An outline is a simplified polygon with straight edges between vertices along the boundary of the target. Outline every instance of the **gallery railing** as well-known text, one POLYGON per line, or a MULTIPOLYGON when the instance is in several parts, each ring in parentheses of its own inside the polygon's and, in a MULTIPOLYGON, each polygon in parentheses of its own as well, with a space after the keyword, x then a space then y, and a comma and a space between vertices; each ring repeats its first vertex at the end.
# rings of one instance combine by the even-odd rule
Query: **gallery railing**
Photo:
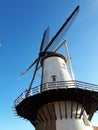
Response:
POLYGON ((48 82, 36 87, 32 88, 29 92, 28 94, 28 90, 25 90, 14 102, 15 107, 26 98, 37 94, 40 93, 44 92, 45 91, 57 89, 63 89, 76 88, 77 89, 78 88, 86 90, 98 92, 98 85, 88 83, 74 80, 69 80, 71 81, 62 81, 48 82))

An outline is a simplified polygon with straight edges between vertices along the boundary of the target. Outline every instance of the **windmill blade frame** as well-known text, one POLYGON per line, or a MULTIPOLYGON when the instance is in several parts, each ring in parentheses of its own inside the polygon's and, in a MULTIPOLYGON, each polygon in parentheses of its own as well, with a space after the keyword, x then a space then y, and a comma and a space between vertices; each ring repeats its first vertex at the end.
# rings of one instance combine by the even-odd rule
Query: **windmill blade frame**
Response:
POLYGON ((49 25, 44 32, 43 37, 44 37, 43 46, 41 51, 45 50, 44 49, 45 47, 46 49, 46 47, 49 42, 49 38, 50 30, 49 25))
POLYGON ((26 70, 19 75, 19 77, 20 79, 23 75, 24 77, 24 73, 25 74, 33 67, 31 66, 35 66, 33 65, 37 62, 38 58, 26 69, 26 70))
POLYGON ((77 6, 71 14, 64 23, 55 35, 51 40, 44 50, 44 52, 51 51, 52 51, 54 48, 52 48, 54 45, 55 48, 57 44, 59 44, 60 40, 64 37, 65 34, 68 30, 72 23, 79 11, 79 6, 77 6), (53 49, 51 50, 51 48, 53 49), (70 23, 70 24, 69 25, 69 23, 70 23))
POLYGON ((49 41, 49 25, 44 32, 41 44, 40 49, 40 51, 44 50, 42 49, 46 47, 45 46, 49 41))
MULTIPOLYGON (((30 85, 28 91, 31 89, 33 82, 35 78, 36 73, 38 69, 39 64, 41 55, 40 53, 42 52, 44 45, 45 41, 46 43, 46 39, 47 37, 45 36, 49 35, 47 33, 48 27, 44 32, 42 40, 40 47, 40 51, 39 56, 36 61, 35 63, 36 63, 35 69, 33 75, 30 85)), ((28 71, 31 66, 30 66, 27 71, 28 71)))
MULTIPOLYGON (((49 41, 49 38, 46 37, 49 37, 49 28, 48 26, 44 32, 42 40, 40 47, 40 50, 39 55, 40 57, 40 54, 42 51, 44 47, 45 43, 49 41)), ((37 61, 39 57, 37 59, 36 57, 36 60, 23 72, 19 75, 19 79, 20 78, 26 74, 35 64, 37 61)))
POLYGON ((35 69, 33 74, 32 78, 28 91, 31 89, 33 82, 35 78, 36 72, 37 71, 40 59, 40 57, 39 57, 36 63, 35 69))

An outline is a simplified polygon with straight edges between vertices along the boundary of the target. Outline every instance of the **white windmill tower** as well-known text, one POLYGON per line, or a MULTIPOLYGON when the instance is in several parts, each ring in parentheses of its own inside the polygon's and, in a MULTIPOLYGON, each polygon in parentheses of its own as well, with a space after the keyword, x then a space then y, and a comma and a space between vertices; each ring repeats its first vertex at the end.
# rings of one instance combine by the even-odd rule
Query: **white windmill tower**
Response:
POLYGON ((49 28, 46 29, 43 36, 42 43, 41 43, 39 56, 29 67, 23 74, 26 73, 35 63, 35 70, 28 90, 23 92, 15 101, 14 103, 17 114, 22 117, 28 120, 34 125, 36 130, 89 130, 93 130, 90 121, 94 113, 98 108, 98 94, 96 85, 91 84, 73 80, 72 79, 68 71, 66 64, 66 60, 64 56, 53 51, 57 46, 64 35, 68 29, 79 10, 79 6, 78 5, 69 17, 64 23, 49 43, 47 39, 48 36, 49 28), (33 88, 32 89, 32 84, 34 80, 37 71, 40 66, 42 67, 42 74, 41 85, 37 87, 33 88))

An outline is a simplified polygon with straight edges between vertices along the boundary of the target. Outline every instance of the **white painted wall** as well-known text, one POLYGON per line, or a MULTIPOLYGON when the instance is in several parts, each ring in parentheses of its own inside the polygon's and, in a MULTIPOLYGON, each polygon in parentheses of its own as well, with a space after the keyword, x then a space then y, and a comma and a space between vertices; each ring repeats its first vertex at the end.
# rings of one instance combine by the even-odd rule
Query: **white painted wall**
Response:
POLYGON ((43 62, 43 79, 42 83, 53 82, 53 80, 52 76, 54 76, 55 74, 56 80, 57 81, 65 81, 72 80, 69 73, 64 59, 58 56, 59 57, 55 56, 50 57, 46 58, 43 62))
POLYGON ((41 114, 39 115, 41 116, 37 115, 38 120, 37 121, 39 122, 37 126, 38 129, 35 130, 47 130, 45 129, 50 130, 93 130, 93 128, 89 120, 88 119, 88 114, 87 116, 86 111, 84 111, 81 117, 82 118, 78 118, 80 116, 81 112, 81 111, 83 107, 82 105, 78 103, 78 109, 77 106, 77 102, 73 102, 73 108, 72 105, 72 101, 56 101, 58 102, 54 102, 46 104, 43 106, 38 110, 38 114, 41 114), (43 121, 41 122, 38 121, 41 119, 43 119, 43 121), (76 112, 77 113, 77 119, 76 116, 76 112), (64 115, 67 114, 67 117, 64 115), (71 116, 72 113, 72 118, 71 116), (51 119, 50 117, 51 114, 51 119), (47 117, 47 121, 46 119, 47 117))
MULTIPOLYGON (((66 106, 67 116, 67 120, 65 117, 65 102, 61 101, 60 103, 59 101, 61 110, 62 118, 61 120, 60 116, 60 112, 58 102, 53 103, 55 104, 55 109, 57 118, 56 123, 56 130, 93 130, 91 123, 88 121, 86 112, 84 110, 84 112, 81 118, 77 118, 77 119, 75 118, 77 106, 77 104, 76 102, 73 102, 72 119, 71 116, 71 108, 72 102, 70 101, 66 101, 66 106)), ((78 104, 79 105, 78 108, 78 112, 77 112, 80 116, 82 105, 80 104, 78 104)))
POLYGON ((89 126, 84 125, 83 121, 80 119, 66 119, 68 120, 64 119, 60 120, 60 119, 56 121, 56 130, 93 130, 93 127, 91 125, 89 126))

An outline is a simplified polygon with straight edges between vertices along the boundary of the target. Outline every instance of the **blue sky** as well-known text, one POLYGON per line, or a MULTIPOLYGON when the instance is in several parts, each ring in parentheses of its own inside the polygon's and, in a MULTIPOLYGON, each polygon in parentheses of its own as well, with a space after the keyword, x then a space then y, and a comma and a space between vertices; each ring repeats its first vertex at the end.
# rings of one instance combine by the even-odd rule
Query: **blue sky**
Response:
MULTIPOLYGON (((26 69, 31 62, 37 57, 40 44, 43 32, 48 25, 50 26, 50 38, 53 36, 66 19, 77 5, 80 5, 80 11, 76 18, 74 22, 66 34, 64 38, 67 42, 72 59, 72 63, 75 76, 76 80, 84 81, 96 84, 98 84, 98 26, 98 0, 56 0, 48 0, 50 1, 43 0, 37 1, 39 0, 0 0, 0 91, 0 129, 5 130, 15 130, 20 129, 27 130, 32 130, 33 128, 31 124, 27 121, 21 119, 15 116, 13 110, 13 105, 14 101, 19 95, 23 91, 28 87, 30 82, 33 71, 33 69, 25 75, 22 79, 18 80, 18 77, 21 72, 26 69)), ((93 124, 98 125, 98 113, 96 113, 92 121, 93 124)), ((36 81, 33 86, 40 85, 36 81)), ((64 50, 61 51, 65 54, 64 50)))

